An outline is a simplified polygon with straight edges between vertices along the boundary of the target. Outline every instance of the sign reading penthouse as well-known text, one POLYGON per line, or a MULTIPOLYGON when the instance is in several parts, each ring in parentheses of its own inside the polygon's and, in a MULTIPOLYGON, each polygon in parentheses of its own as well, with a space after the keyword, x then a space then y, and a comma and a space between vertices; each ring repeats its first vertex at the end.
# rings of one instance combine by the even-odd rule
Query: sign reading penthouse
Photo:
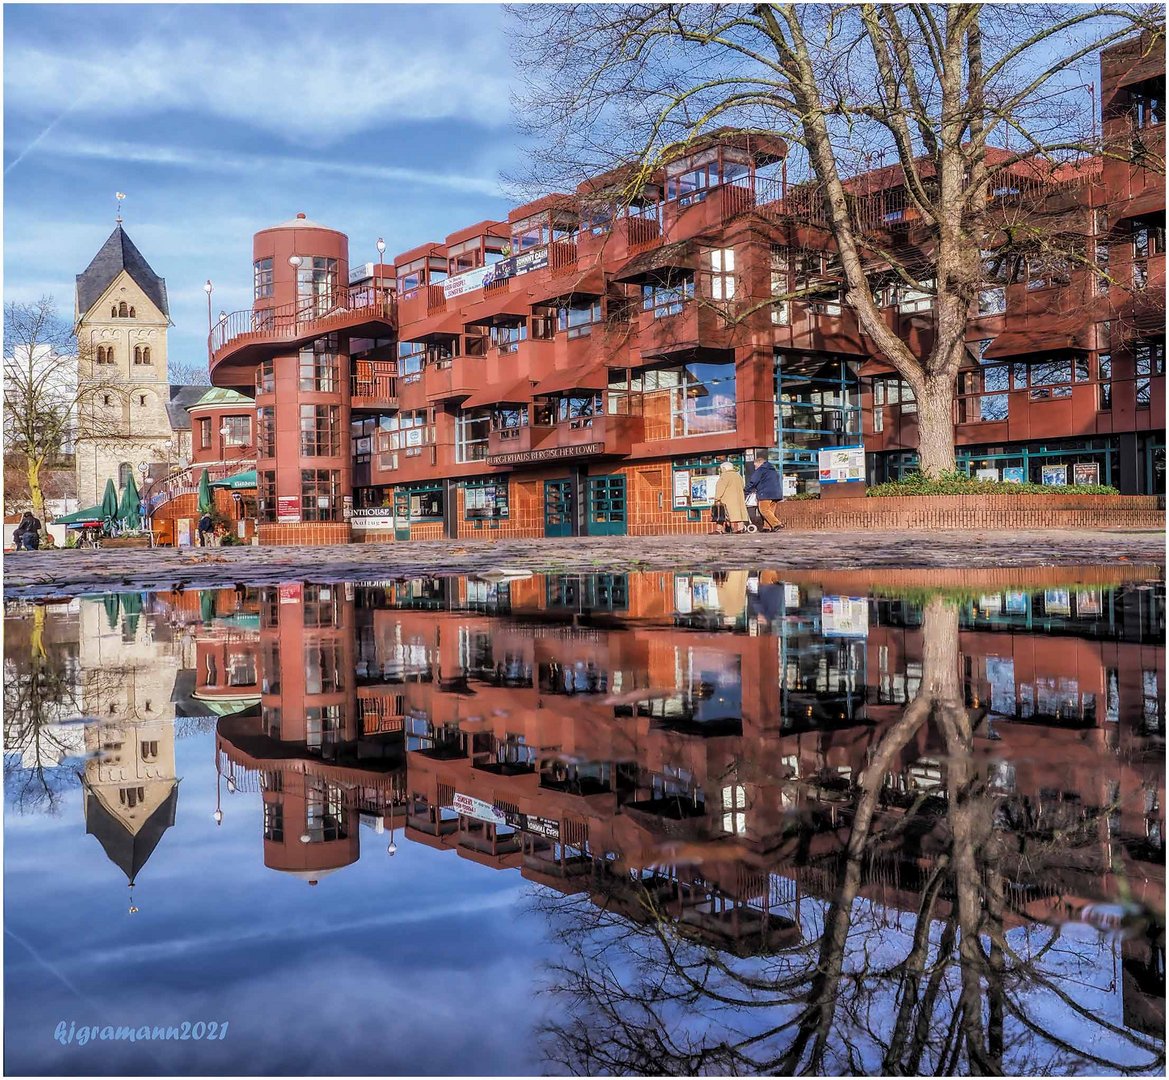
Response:
POLYGON ((494 466, 524 464, 534 462, 548 461, 604 453, 604 445, 602 441, 572 446, 550 448, 542 450, 528 450, 488 456, 487 460, 488 464, 494 466))

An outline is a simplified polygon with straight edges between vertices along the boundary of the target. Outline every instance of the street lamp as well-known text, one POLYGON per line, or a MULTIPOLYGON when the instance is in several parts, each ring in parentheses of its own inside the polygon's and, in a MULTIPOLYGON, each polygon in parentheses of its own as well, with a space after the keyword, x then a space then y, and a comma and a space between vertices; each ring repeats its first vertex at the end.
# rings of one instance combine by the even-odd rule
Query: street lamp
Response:
POLYGON ((213 285, 211 280, 207 279, 203 288, 207 296, 208 323, 209 339, 212 331, 212 301, 213 285))
MULTIPOLYGON (((379 237, 376 242, 376 248, 378 252, 378 267, 384 266, 384 255, 386 248, 386 244, 383 238, 379 237)), ((374 282, 375 289, 380 285, 380 268, 379 271, 375 271, 374 282)))

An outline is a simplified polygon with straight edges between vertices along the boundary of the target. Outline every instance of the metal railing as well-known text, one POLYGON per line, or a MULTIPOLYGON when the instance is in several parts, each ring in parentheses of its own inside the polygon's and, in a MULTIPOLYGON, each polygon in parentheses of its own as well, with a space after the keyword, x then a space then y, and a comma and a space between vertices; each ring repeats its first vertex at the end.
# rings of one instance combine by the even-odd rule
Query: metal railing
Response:
POLYGON ((292 302, 261 310, 246 309, 226 315, 213 328, 209 336, 209 351, 212 357, 231 344, 237 344, 244 340, 255 341, 293 340, 310 335, 315 331, 324 332, 343 327, 358 318, 376 317, 392 321, 395 311, 395 293, 389 286, 362 285, 339 287, 328 293, 299 298, 292 302))

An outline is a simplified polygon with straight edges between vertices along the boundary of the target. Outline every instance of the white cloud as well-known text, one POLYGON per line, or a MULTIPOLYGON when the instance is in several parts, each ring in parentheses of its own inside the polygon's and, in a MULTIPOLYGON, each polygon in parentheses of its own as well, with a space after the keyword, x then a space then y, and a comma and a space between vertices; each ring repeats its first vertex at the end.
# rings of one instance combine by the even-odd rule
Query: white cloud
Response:
POLYGON ((473 48, 453 32, 474 15, 460 14, 460 19, 403 13, 384 7, 378 35, 370 40, 367 17, 348 25, 332 14, 323 22, 300 7, 291 26, 232 23, 211 6, 199 36, 173 26, 154 28, 125 53, 96 46, 87 38, 41 46, 8 38, 5 53, 6 105, 47 117, 68 113, 109 119, 178 110, 214 116, 272 132, 291 142, 324 145, 400 118, 426 122, 451 118, 495 128, 507 124, 510 64, 501 32, 472 33, 473 48))

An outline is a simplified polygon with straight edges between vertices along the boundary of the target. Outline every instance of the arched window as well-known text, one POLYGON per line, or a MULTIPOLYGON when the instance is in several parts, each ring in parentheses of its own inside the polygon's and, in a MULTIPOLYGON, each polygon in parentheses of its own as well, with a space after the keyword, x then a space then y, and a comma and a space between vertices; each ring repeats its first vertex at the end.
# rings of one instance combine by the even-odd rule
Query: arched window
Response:
POLYGON ((116 318, 118 314, 118 310, 117 305, 111 305, 111 317, 116 318))
POLYGON ((129 462, 124 462, 119 465, 118 478, 118 485, 120 489, 125 487, 133 475, 133 467, 129 462))
POLYGON ((149 346, 144 346, 142 350, 143 357, 142 362, 145 365, 149 365, 152 363, 151 358, 151 351, 149 346))
POLYGON ((140 365, 143 363, 142 352, 142 346, 135 346, 134 351, 134 365, 140 365))
POLYGON ((136 318, 136 313, 135 309, 132 305, 129 309, 129 318, 136 318))
POLYGON ((128 305, 124 300, 119 303, 117 313, 118 317, 127 317, 129 312, 128 305))

